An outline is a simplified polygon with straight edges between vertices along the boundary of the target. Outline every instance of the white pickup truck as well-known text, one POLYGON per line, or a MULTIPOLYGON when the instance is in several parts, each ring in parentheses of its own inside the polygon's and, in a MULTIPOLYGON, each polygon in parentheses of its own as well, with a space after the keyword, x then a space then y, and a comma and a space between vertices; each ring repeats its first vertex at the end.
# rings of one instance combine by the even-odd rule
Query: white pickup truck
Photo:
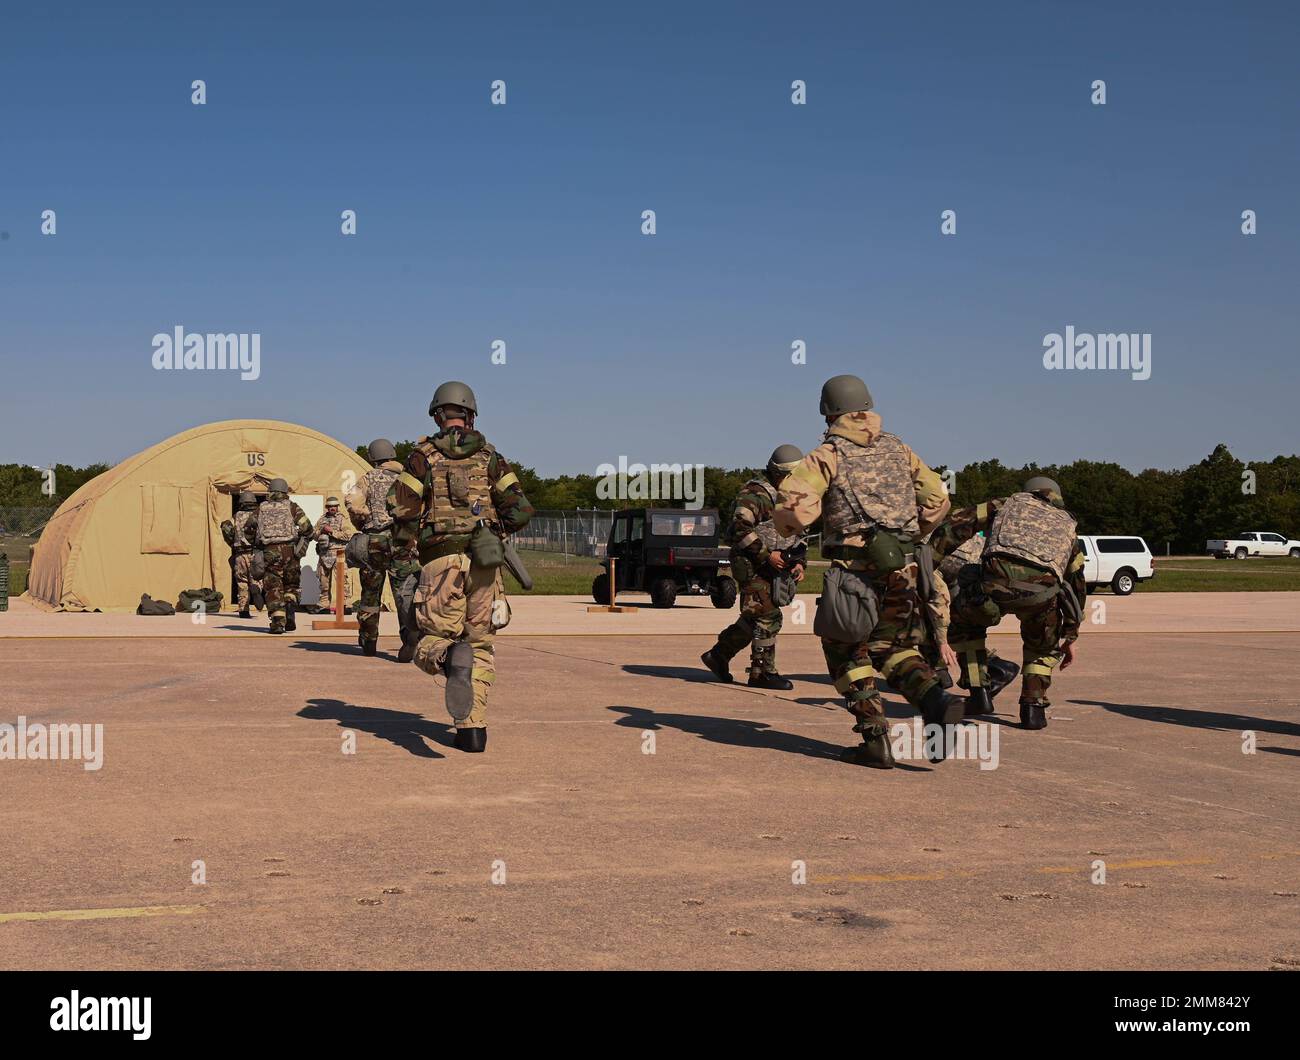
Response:
POLYGON ((1279 534, 1268 532, 1248 532, 1229 539, 1212 539, 1207 541, 1206 552, 1219 559, 1231 557, 1241 560, 1251 556, 1289 556, 1293 558, 1300 558, 1300 541, 1287 539, 1279 534))
POLYGON ((1089 591, 1108 584, 1116 595, 1130 595, 1138 583, 1154 576, 1153 558, 1146 543, 1141 537, 1106 536, 1080 536, 1079 540, 1085 559, 1084 572, 1089 591))

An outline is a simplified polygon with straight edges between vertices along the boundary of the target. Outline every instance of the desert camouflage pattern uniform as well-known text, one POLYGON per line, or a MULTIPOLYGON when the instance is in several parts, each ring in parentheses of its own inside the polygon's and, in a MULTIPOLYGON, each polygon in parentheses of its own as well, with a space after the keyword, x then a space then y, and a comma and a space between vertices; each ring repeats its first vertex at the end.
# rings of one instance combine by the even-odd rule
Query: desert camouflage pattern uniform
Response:
POLYGON ((298 541, 310 539, 313 525, 301 508, 284 493, 270 493, 257 512, 256 539, 263 554, 265 569, 263 588, 268 615, 272 622, 285 620, 288 604, 298 604, 300 589, 300 562, 297 552, 298 541))
POLYGON ((235 580, 236 600, 239 610, 248 610, 255 589, 260 591, 260 587, 252 576, 253 555, 257 548, 255 540, 257 520, 257 509, 236 510, 232 519, 223 521, 220 525, 222 536, 232 550, 232 568, 235 580))
POLYGON ((473 562, 468 550, 470 535, 480 520, 509 535, 524 527, 535 513, 509 463, 474 428, 450 427, 417 443, 388 496, 388 508, 394 518, 393 540, 395 547, 417 546, 421 569, 413 607, 421 635, 414 662, 427 674, 439 674, 452 644, 461 639, 473 645, 473 707, 469 716, 456 724, 457 729, 485 728, 487 696, 495 675, 494 632, 507 623, 509 614, 500 568, 483 568, 473 562))
POLYGON ((383 586, 387 576, 394 597, 403 643, 414 643, 418 636, 412 606, 421 569, 414 542, 395 548, 392 531, 394 520, 387 507, 387 495, 402 472, 402 465, 394 459, 373 467, 345 497, 345 504, 355 529, 368 535, 367 550, 370 566, 357 570, 361 591, 359 600, 354 606, 362 641, 374 642, 378 640, 383 586))
POLYGON ((776 641, 782 625, 782 613, 772 600, 773 579, 780 573, 767 563, 772 551, 781 551, 789 569, 804 560, 806 550, 799 535, 778 535, 771 521, 779 490, 764 476, 750 481, 740 489, 728 534, 731 570, 740 590, 740 617, 719 634, 713 653, 724 661, 729 661, 747 646, 751 649, 750 675, 776 672, 776 641))
POLYGON ((1061 660, 1065 646, 1078 638, 1079 616, 1060 604, 1063 585, 1072 590, 1081 610, 1087 594, 1082 551, 1078 543, 1073 515, 1033 494, 1021 493, 954 511, 931 538, 937 553, 949 556, 978 533, 984 532, 983 556, 978 578, 972 576, 970 566, 960 568, 948 640, 962 664, 964 683, 980 688, 988 684, 986 634, 1007 613, 1019 617, 1023 647, 1021 702, 1050 706, 1047 696, 1053 670, 1061 660))
POLYGON ((956 586, 958 574, 962 567, 973 564, 977 572, 985 540, 978 536, 970 539, 936 565, 931 594, 926 601, 934 636, 926 638, 921 647, 922 654, 932 667, 936 669, 944 665, 939 646, 947 641, 951 617, 952 596, 956 586))
POLYGON ((783 482, 773 517, 778 534, 803 531, 824 514, 824 555, 837 566, 866 573, 878 598, 879 620, 867 640, 854 644, 823 639, 822 646, 829 673, 857 722, 853 729, 865 736, 887 732, 883 706, 874 682, 879 673, 915 707, 940 680, 920 652, 925 636, 916 560, 908 550, 946 516, 951 506, 940 477, 897 437, 883 432, 881 417, 873 411, 847 413, 835 419, 824 439, 783 482), (889 531, 898 538, 908 560, 900 570, 879 575, 863 554, 876 529, 889 531))
POLYGON ((316 573, 320 584, 320 605, 328 609, 331 605, 333 573, 337 557, 334 550, 344 548, 351 536, 342 513, 336 511, 332 516, 327 512, 317 521, 312 533, 317 545, 318 564, 316 573))

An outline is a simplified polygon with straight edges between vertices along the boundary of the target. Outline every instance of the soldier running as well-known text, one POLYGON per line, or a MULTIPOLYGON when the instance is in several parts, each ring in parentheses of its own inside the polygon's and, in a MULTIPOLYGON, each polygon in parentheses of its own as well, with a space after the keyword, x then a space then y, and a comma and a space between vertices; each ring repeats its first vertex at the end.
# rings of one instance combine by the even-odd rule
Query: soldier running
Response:
POLYGON ((717 643, 700 658, 722 682, 731 683, 730 660, 747 646, 751 649, 748 686, 788 691, 794 684, 778 672, 776 665, 776 641, 782 625, 781 607, 773 601, 774 579, 786 577, 802 581, 806 563, 806 547, 800 534, 779 536, 771 520, 781 483, 803 458, 799 448, 786 444, 773 451, 762 477, 747 482, 738 493, 729 533, 731 572, 741 591, 741 616, 718 635, 717 643))
POLYGON ((263 587, 272 635, 296 630, 294 610, 298 600, 300 585, 300 561, 306 551, 312 531, 312 524, 301 508, 289 498, 289 486, 282 477, 270 481, 268 496, 257 512, 256 539, 263 554, 265 569, 263 587))
POLYGON ((234 577, 239 616, 246 619, 250 617, 250 602, 256 586, 253 576, 253 556, 257 549, 256 538, 258 498, 252 491, 245 490, 238 494, 235 511, 232 518, 221 523, 220 529, 224 539, 232 550, 231 564, 234 577))

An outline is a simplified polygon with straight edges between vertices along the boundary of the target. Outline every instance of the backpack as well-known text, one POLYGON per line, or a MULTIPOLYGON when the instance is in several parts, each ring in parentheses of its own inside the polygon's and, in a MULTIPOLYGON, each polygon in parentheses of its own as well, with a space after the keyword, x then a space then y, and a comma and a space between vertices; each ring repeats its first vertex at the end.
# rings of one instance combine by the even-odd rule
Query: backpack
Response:
POLYGON ((198 609, 200 603, 204 612, 219 612, 222 606, 223 598, 222 594, 214 589, 201 588, 184 590, 180 595, 175 608, 176 612, 190 613, 198 609))
POLYGON ((152 616, 171 615, 175 614, 175 610, 172 605, 164 601, 154 600, 147 594, 142 594, 136 613, 138 615, 152 616))

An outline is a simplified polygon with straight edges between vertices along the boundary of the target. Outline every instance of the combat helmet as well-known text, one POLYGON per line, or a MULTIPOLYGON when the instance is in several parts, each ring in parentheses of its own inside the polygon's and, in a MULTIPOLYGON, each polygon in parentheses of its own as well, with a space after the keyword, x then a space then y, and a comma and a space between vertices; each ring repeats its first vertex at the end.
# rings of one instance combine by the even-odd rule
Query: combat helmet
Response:
POLYGON ((395 447, 389 439, 383 438, 376 438, 368 445, 368 459, 373 464, 378 464, 387 461, 396 459, 396 452, 395 447))
POLYGON ((775 448, 765 468, 770 478, 780 478, 790 473, 803 460, 803 455, 799 448, 790 444, 784 444, 775 448))
POLYGON ((838 416, 846 413, 871 410, 874 406, 871 394, 866 384, 858 377, 848 374, 833 377, 825 382, 821 390, 820 411, 823 416, 838 416))
POLYGON ((1063 507, 1063 497, 1061 489, 1058 483, 1049 477, 1040 475, 1029 478, 1024 485, 1024 491, 1041 496, 1055 506, 1063 507))
POLYGON ((237 505, 242 508, 251 508, 257 506, 257 495, 253 492, 249 490, 242 490, 237 497, 237 505))
POLYGON ((472 390, 467 384, 457 381, 448 381, 440 385, 436 390, 429 407, 429 415, 433 416, 438 408, 448 405, 453 405, 465 408, 473 415, 477 413, 476 399, 472 390))
POLYGON ((277 492, 287 494, 290 492, 288 483, 285 479, 277 477, 271 480, 268 485, 268 492, 273 493, 277 492))

